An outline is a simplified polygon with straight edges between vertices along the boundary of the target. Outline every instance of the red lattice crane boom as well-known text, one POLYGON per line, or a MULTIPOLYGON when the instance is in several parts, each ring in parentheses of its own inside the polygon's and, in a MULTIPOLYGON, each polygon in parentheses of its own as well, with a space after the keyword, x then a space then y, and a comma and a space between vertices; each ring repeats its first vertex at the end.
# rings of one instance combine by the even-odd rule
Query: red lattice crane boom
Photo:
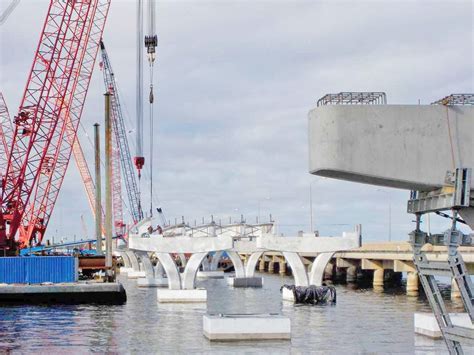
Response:
POLYGON ((2 177, 6 171, 8 163, 8 156, 10 148, 12 138, 13 134, 12 125, 8 109, 2 93, 0 91, 0 177, 2 177))
POLYGON ((2 192, 0 200, 0 247, 14 247, 16 234, 20 231, 20 246, 27 245, 33 239, 41 241, 53 209, 69 160, 88 87, 93 67, 109 6, 110 0, 67 1, 59 0, 51 0, 44 26, 18 113, 14 120, 15 127, 5 177, 2 182, 2 192))

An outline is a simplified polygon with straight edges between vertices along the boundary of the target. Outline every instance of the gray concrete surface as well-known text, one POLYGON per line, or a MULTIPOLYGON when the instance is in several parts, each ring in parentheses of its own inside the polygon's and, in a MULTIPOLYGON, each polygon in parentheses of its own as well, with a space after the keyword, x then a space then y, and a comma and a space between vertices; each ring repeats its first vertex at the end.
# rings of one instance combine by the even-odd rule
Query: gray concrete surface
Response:
POLYGON ((413 190, 430 190, 444 185, 446 172, 457 166, 474 168, 474 107, 468 106, 412 105, 335 105, 318 107, 309 112, 309 171, 316 175, 369 184, 413 190))

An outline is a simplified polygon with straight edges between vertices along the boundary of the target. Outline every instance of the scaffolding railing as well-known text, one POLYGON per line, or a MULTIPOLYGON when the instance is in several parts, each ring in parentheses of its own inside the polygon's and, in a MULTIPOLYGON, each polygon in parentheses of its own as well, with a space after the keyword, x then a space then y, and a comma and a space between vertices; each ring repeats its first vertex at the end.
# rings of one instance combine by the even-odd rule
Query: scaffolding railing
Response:
POLYGON ((449 106, 456 105, 474 105, 474 94, 472 93, 464 93, 462 94, 452 94, 434 102, 431 104, 440 105, 445 105, 449 106))
POLYGON ((342 92, 338 93, 332 94, 327 94, 321 98, 317 102, 317 106, 328 105, 364 105, 368 104, 379 105, 383 105, 387 103, 386 94, 383 92, 342 92))

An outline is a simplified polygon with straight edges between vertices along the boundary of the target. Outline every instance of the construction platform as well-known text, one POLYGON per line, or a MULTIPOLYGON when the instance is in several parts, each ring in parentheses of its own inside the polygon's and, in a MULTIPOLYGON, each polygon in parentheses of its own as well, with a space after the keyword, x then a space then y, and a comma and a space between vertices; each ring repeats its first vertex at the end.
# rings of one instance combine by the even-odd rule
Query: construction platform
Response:
POLYGON ((0 304, 12 303, 29 304, 83 304, 87 303, 102 304, 121 304, 125 303, 127 298, 125 290, 121 283, 116 283, 78 282, 76 283, 46 284, 29 285, 23 284, 0 284, 0 304))

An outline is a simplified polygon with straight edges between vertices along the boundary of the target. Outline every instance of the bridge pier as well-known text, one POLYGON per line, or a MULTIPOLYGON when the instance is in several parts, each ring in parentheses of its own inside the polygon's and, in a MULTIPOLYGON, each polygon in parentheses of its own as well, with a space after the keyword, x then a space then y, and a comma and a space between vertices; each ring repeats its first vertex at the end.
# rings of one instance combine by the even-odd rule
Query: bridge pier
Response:
POLYGON ((137 287, 161 287, 169 285, 167 279, 162 277, 163 273, 163 268, 160 262, 158 262, 157 266, 153 267, 152 263, 149 256, 147 252, 137 252, 140 256, 144 270, 146 276, 138 278, 137 283, 137 287))
POLYGON ((126 275, 129 271, 133 271, 133 269, 129 258, 126 252, 121 251, 117 253, 122 257, 123 263, 124 264, 121 268, 120 266, 120 273, 126 275))
MULTIPOLYGON (((268 272, 275 272, 275 263, 279 263, 279 270, 282 274, 290 266, 296 286, 321 285, 324 277, 324 272, 334 252, 341 250, 347 250, 356 247, 360 244, 360 228, 353 232, 344 233, 342 237, 330 237, 286 238, 260 231, 258 235, 240 233, 240 237, 222 233, 219 237, 214 233, 210 235, 196 229, 195 234, 186 235, 182 233, 172 238, 166 237, 161 234, 148 234, 144 226, 139 228, 135 235, 129 237, 129 246, 131 250, 146 252, 154 252, 166 272, 168 283, 168 290, 157 290, 158 302, 205 302, 207 297, 206 290, 195 290, 195 280, 198 269, 205 259, 208 253, 226 252, 234 265, 235 271, 235 278, 229 280, 230 284, 236 286, 262 286, 263 282, 262 278, 255 277, 255 270, 260 259, 259 269, 265 264, 265 257, 262 258, 264 252, 277 252, 278 254, 268 255, 268 272), (300 255, 307 252, 317 254, 308 275, 306 264, 310 262, 300 255), (177 267, 180 262, 185 267, 182 275, 177 267), (192 255, 189 260, 185 260, 184 253, 192 255), (179 256, 180 260, 173 260, 171 254, 179 256), (239 253, 244 254, 244 258, 240 257, 239 253)), ((213 269, 213 264, 217 264, 220 256, 216 255, 214 260, 203 267, 213 269)), ((143 256, 144 267, 150 266, 143 256)), ((254 233, 254 226, 248 233, 254 233)))
POLYGON ((355 266, 351 266, 347 268, 346 273, 346 282, 349 283, 355 283, 357 280, 357 267, 355 266))
POLYGON ((195 280, 197 271, 203 260, 206 256, 208 252, 204 252, 200 253, 194 253, 188 261, 187 261, 185 269, 181 276, 178 269, 173 259, 169 253, 156 253, 156 255, 162 264, 168 278, 168 289, 157 289, 157 299, 159 303, 180 303, 203 302, 207 302, 207 290, 203 289, 195 289, 195 280))
POLYGON ((375 292, 383 292, 384 286, 384 269, 382 268, 378 269, 374 269, 373 276, 373 288, 375 292))
POLYGON ((141 277, 145 277, 145 271, 142 270, 142 267, 140 267, 140 263, 136 254, 134 251, 129 250, 125 252, 127 255, 131 263, 132 267, 133 270, 129 271, 128 270, 127 277, 130 279, 136 279, 141 277))
POLYGON ((450 295, 451 299, 459 299, 461 298, 461 294, 458 286, 457 283, 454 278, 453 278, 451 282, 451 293, 450 295))
POLYGON ((279 274, 281 275, 285 275, 286 273, 286 264, 285 260, 281 260, 279 263, 279 274))
MULTIPOLYGON (((334 253, 320 253, 315 259, 312 265, 308 281, 310 285, 321 286, 323 282, 326 269, 330 263, 334 253)), ((331 272, 332 275, 332 269, 331 272)))
POLYGON ((239 258, 240 262, 231 258, 231 259, 234 264, 234 268, 236 269, 236 273, 235 277, 229 277, 227 281, 230 286, 237 287, 263 287, 263 277, 255 277, 255 270, 259 259, 264 260, 263 252, 254 252, 250 254, 250 256, 245 258, 246 260, 245 268, 243 267, 244 265, 238 254, 234 252, 230 252, 229 256, 231 255, 235 258, 239 258), (242 265, 242 271, 240 268, 242 265))
POLYGON ((418 273, 415 271, 411 271, 407 273, 407 284, 406 288, 407 296, 417 297, 419 294, 419 280, 418 273))
POLYGON ((274 273, 274 268, 275 262, 273 261, 273 257, 268 263, 268 273, 274 273))

